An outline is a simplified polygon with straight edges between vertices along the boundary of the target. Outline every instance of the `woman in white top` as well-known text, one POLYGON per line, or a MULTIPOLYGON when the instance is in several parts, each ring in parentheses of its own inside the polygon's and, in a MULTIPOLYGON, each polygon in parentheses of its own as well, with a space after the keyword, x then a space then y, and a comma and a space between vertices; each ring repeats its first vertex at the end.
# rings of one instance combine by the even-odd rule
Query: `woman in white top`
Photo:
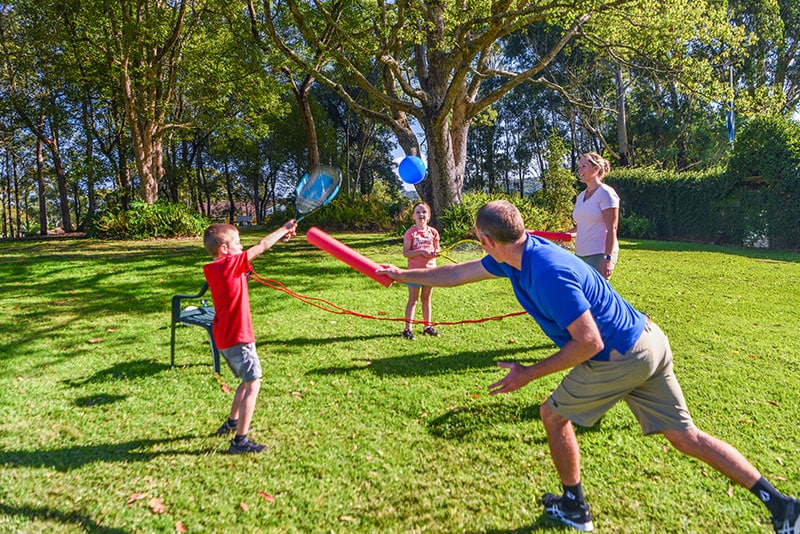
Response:
POLYGON ((570 232, 575 236, 575 254, 593 267, 607 280, 611 277, 617 260, 619 247, 617 236, 620 200, 614 189, 603 182, 603 178, 610 170, 610 163, 594 151, 583 155, 579 161, 578 170, 580 181, 586 184, 586 189, 578 195, 572 215, 576 224, 570 232))

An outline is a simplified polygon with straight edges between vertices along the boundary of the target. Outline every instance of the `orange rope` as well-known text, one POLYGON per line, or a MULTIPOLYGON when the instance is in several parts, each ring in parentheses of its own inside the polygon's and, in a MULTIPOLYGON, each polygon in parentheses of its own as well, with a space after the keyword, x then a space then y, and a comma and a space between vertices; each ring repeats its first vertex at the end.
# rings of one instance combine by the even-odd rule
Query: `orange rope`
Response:
MULTIPOLYGON (((406 318, 400 318, 378 317, 349 310, 334 304, 324 299, 316 297, 311 297, 299 294, 291 290, 283 284, 277 281, 265 278, 252 271, 250 274, 250 278, 265 286, 285 293, 290 296, 299 300, 304 303, 330 313, 346 315, 350 315, 361 318, 383 321, 398 321, 407 322, 406 318)), ((430 322, 429 325, 451 325, 475 323, 479 323, 496 320, 500 320, 509 317, 524 315, 528 312, 520 311, 499 316, 477 319, 454 321, 450 321, 430 322)), ((421 324, 425 321, 417 320, 409 321, 416 324, 421 324)))

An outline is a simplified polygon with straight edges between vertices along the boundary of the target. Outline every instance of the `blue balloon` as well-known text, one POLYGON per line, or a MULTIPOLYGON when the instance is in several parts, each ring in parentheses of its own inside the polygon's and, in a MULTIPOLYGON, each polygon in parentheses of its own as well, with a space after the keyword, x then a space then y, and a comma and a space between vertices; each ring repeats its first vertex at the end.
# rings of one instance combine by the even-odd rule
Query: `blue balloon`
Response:
POLYGON ((406 156, 400 163, 398 169, 399 176, 405 183, 413 185, 418 183, 425 178, 427 170, 423 161, 418 156, 406 156))

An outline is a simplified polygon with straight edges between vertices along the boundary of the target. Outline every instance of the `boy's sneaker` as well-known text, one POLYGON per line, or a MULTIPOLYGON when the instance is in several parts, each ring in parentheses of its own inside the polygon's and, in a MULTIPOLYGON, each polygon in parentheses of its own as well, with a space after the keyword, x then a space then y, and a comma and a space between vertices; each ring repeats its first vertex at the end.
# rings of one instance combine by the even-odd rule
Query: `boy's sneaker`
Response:
POLYGON ((216 432, 218 436, 223 436, 228 434, 236 430, 237 426, 237 422, 232 422, 228 420, 220 426, 216 432))
POLYGON ((794 498, 790 498, 787 503, 783 513, 781 516, 772 518, 774 529, 776 534, 800 534, 800 500, 794 498))
POLYGON ((588 504, 583 503, 578 504, 562 498, 550 493, 545 493, 542 502, 546 512, 549 516, 562 522, 580 531, 589 532, 593 532, 593 525, 588 504))
POLYGON ((415 339, 415 335, 411 329, 406 329, 402 332, 402 336, 404 339, 413 340, 415 339))
POLYGON ((267 449, 267 446, 259 444, 250 440, 246 437, 238 443, 234 440, 231 440, 231 444, 228 450, 228 454, 253 453, 259 453, 267 449))
POLYGON ((423 334, 426 335, 434 337, 439 337, 440 335, 432 326, 428 326, 423 329, 423 334))

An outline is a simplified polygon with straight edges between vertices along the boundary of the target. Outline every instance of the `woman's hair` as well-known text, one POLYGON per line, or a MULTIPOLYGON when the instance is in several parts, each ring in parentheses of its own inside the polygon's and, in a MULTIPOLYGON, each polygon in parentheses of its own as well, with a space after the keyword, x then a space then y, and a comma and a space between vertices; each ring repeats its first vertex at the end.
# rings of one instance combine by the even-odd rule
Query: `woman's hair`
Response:
POLYGON ((212 256, 216 257, 221 245, 230 241, 232 236, 238 233, 238 229, 233 225, 223 223, 211 224, 205 231, 203 238, 204 245, 206 249, 212 256))
POLYGON ((609 161, 604 158, 596 152, 587 152, 582 156, 588 159, 591 163, 600 169, 602 175, 607 174, 610 170, 610 165, 609 161))
POLYGON ((478 212, 476 218, 476 226, 479 231, 500 243, 512 243, 518 241, 524 234, 526 230, 523 218, 518 209, 510 202, 503 200, 496 200, 488 203, 481 207, 478 212))

